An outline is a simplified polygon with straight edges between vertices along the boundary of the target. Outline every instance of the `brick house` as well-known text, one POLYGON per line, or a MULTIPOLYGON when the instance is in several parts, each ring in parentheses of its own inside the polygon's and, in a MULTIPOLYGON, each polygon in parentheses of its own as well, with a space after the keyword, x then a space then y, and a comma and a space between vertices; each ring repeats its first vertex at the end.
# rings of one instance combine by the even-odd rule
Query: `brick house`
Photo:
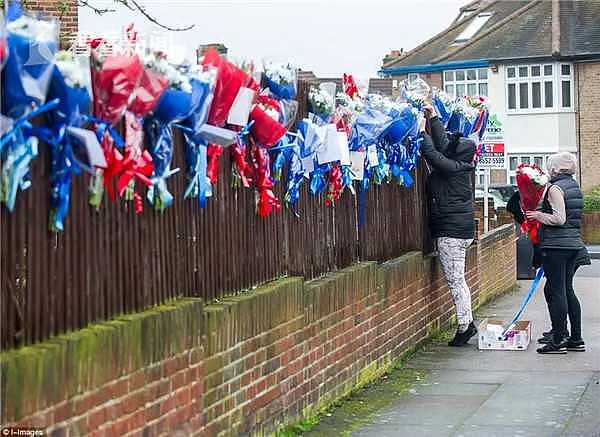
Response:
POLYGON ((452 95, 484 95, 490 98, 492 115, 503 130, 507 157, 505 170, 493 171, 492 183, 514 183, 515 169, 520 162, 535 162, 544 166, 548 156, 559 151, 569 151, 577 154, 580 164, 580 180, 585 190, 600 184, 600 50, 600 1, 509 1, 477 0, 460 9, 459 15, 448 28, 409 52, 395 51, 385 57, 380 74, 394 82, 417 75, 452 95))

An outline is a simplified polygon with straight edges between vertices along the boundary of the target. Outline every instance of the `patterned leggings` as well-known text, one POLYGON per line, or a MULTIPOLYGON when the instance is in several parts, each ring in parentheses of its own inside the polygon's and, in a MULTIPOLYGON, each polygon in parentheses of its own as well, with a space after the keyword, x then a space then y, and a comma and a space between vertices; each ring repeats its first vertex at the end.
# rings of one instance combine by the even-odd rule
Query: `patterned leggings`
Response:
POLYGON ((455 305, 458 324, 463 326, 470 324, 473 320, 470 290, 466 281, 465 274, 465 266, 466 250, 472 243, 473 239, 461 239, 445 237, 439 237, 437 240, 438 249, 440 261, 455 305))

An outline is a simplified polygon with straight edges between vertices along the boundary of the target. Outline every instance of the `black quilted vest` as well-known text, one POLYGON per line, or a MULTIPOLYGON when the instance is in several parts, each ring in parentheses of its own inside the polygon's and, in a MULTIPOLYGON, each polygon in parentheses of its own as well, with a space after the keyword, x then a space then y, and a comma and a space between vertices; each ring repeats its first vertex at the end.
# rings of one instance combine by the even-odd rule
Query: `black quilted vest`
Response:
MULTIPOLYGON (((556 226, 542 225, 541 230, 541 238, 540 249, 581 249, 585 246, 581 237, 580 229, 582 220, 583 200, 583 195, 577 182, 569 175, 563 174, 551 179, 551 184, 560 187, 565 197, 566 221, 562 226, 556 226)), ((547 199, 544 202, 544 212, 552 213, 552 210, 547 199)))

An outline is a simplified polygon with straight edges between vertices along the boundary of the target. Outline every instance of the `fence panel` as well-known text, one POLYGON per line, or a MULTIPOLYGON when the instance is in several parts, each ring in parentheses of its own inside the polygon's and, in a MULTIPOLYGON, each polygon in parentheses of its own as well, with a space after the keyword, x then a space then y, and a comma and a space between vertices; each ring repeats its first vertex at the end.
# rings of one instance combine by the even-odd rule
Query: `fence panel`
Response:
MULTIPOLYGON (((347 190, 333 207, 324 206, 324 195, 313 197, 308 194, 308 183, 301 189, 298 216, 287 210, 264 219, 256 215, 254 189, 232 189, 231 162, 226 151, 221 158, 220 178, 205 209, 200 210, 195 200, 182 198, 186 183, 182 138, 176 133, 174 166, 183 169, 167 181, 175 200, 173 206, 160 214, 146 204, 141 215, 135 215, 133 204, 119 199, 113 203, 106 198, 98 212, 87 204, 88 175, 74 177, 71 193, 71 208, 62 233, 54 234, 48 230, 48 213, 50 209, 49 154, 45 146, 40 146, 40 155, 31 165, 32 186, 29 190, 19 193, 15 210, 12 214, 0 207, 0 246, 1 278, 0 309, 1 349, 34 343, 60 333, 83 327, 90 323, 141 310, 181 296, 197 296, 210 300, 243 290, 286 274, 315 278, 331 270, 347 266, 359 260, 385 260, 411 250, 431 249, 426 230, 426 204, 424 200, 424 168, 417 170, 413 189, 400 188, 392 184, 371 187, 364 197, 365 223, 358 227, 360 195, 354 196, 347 190)), ((301 82, 299 100, 306 103, 308 84, 301 82)), ((284 180, 275 189, 278 198, 283 199, 284 180)), ((305 103, 300 108, 300 117, 306 112, 305 103)))

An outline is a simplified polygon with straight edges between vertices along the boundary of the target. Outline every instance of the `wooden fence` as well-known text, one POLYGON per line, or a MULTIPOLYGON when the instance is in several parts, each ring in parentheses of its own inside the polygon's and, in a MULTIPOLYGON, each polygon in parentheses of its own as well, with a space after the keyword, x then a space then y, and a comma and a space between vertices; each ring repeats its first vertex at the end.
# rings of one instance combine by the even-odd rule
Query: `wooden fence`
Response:
MULTIPOLYGON (((199 296, 209 300, 241 291, 286 274, 313 278, 361 260, 386 260, 410 250, 428 250, 424 190, 424 171, 421 166, 416 174, 414 187, 409 189, 392 184, 372 187, 365 195, 365 224, 358 227, 358 197, 346 191, 334 207, 325 206, 323 197, 309 196, 305 183, 299 201, 300 218, 284 208, 279 214, 263 219, 255 214, 255 195, 253 189, 231 189, 231 163, 226 151, 221 159, 220 178, 206 209, 199 209, 195 200, 181 199, 187 181, 182 171, 170 178, 168 184, 176 199, 172 207, 160 214, 147 205, 141 215, 136 216, 131 203, 105 199, 99 213, 87 204, 88 175, 74 178, 70 211, 62 234, 53 234, 48 229, 48 212, 50 208, 49 154, 42 146, 40 156, 32 163, 31 172, 33 183, 29 190, 19 193, 15 211, 11 214, 2 206, 0 214, 1 291, 0 295, 1 347, 6 349, 40 341, 57 334, 83 327, 90 323, 141 310, 181 296, 199 296)), ((184 168, 181 138, 176 136, 175 167, 184 168)), ((279 184, 275 192, 281 199, 283 186, 279 184)))

